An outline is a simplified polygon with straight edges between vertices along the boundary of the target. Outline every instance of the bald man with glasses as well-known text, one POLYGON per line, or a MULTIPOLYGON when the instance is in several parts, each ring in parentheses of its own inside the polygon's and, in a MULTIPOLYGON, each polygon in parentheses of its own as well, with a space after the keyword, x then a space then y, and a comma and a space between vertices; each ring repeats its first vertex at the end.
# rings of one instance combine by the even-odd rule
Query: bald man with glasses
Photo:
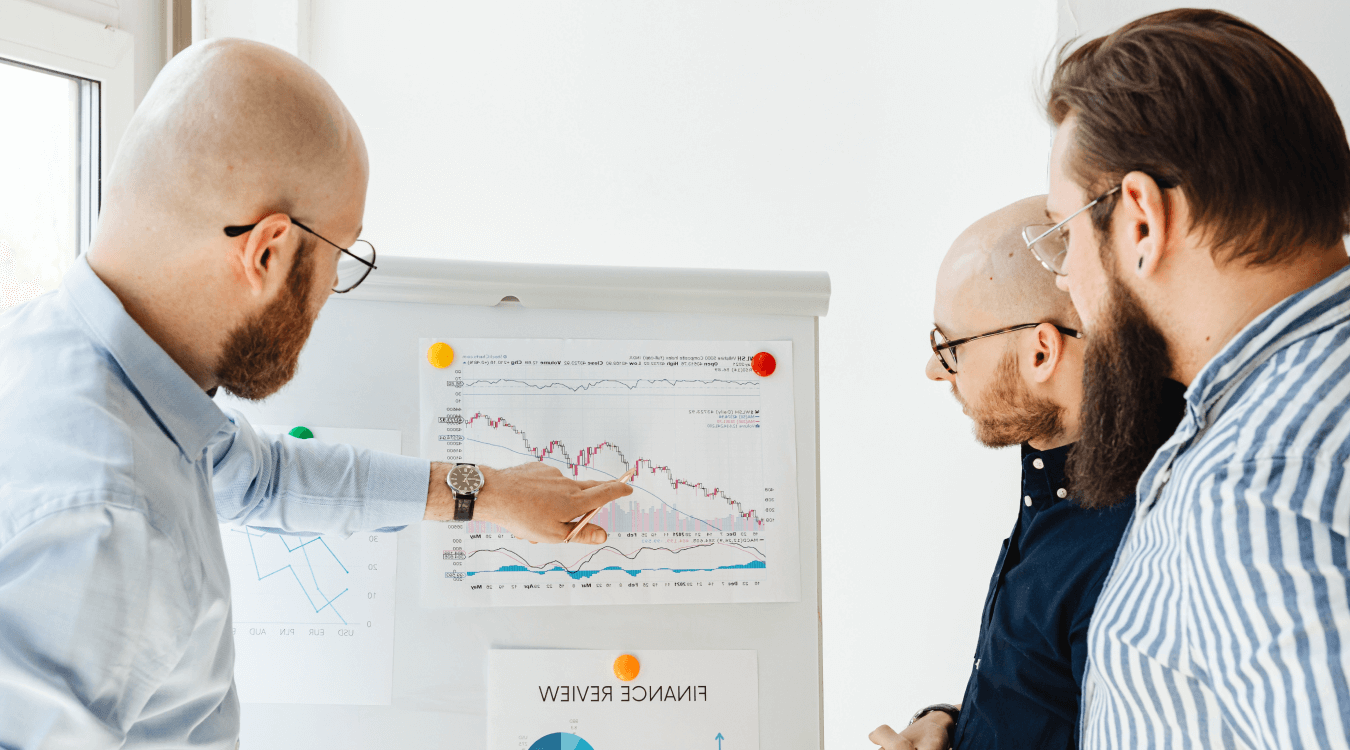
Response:
POLYGON ((1064 468, 1080 427, 1084 338, 1072 303, 1026 249, 1024 232, 1045 221, 1045 195, 1014 203, 978 221, 957 238, 941 265, 937 284, 928 378, 947 383, 973 423, 976 440, 989 447, 1020 446, 1023 471, 1017 520, 1000 553, 989 586, 967 688, 960 704, 937 704, 921 709, 901 732, 882 725, 868 737, 887 750, 1073 748, 1089 624, 1097 597, 1135 502, 1128 492, 1107 507, 1085 508, 1064 468))
MULTIPOLYGON (((538 462, 504 470, 476 467, 474 487, 448 486, 452 465, 256 433, 240 415, 218 408, 211 398, 221 387, 244 399, 264 399, 290 380, 311 328, 330 292, 349 292, 377 267, 374 247, 360 239, 369 169, 360 130, 334 92, 314 71, 281 50, 241 40, 216 40, 186 49, 165 67, 133 118, 106 182, 98 234, 56 291, 0 315, 0 646, 0 748, 236 748, 240 700, 234 686, 230 591, 219 528, 220 521, 272 532, 341 534, 394 529, 419 521, 464 518, 492 521, 531 541, 563 542, 578 516, 631 492, 622 482, 577 482, 538 462)), ((589 525, 575 541, 600 544, 605 530, 589 525)))

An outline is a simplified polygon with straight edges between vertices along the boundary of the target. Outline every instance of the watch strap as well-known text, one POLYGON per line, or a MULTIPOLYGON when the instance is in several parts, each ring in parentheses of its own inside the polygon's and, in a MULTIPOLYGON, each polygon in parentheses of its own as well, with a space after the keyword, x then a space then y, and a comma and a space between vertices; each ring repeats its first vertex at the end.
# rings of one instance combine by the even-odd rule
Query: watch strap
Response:
POLYGON ((945 713, 950 716, 954 723, 959 721, 960 711, 959 707, 952 704, 942 703, 930 705, 920 710, 914 714, 909 723, 912 724, 927 715, 934 712, 940 712, 945 713))
POLYGON ((456 492, 454 493, 455 501, 454 515, 453 517, 455 521, 468 521, 472 520, 476 498, 476 494, 463 494, 456 492))

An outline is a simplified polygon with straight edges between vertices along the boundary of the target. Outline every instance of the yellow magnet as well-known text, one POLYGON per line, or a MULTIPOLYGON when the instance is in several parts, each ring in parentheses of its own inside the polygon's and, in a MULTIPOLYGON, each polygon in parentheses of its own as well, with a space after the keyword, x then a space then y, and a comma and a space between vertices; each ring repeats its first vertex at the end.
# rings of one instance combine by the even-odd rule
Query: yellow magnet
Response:
POLYGON ((432 345, 427 352, 427 358, 430 364, 437 368, 446 368, 452 364, 454 357, 454 350, 447 344, 438 342, 432 345))
POLYGON ((613 668, 615 676, 622 681, 632 681, 638 676, 640 666, 638 660, 634 656, 625 654, 617 658, 614 663, 613 668))

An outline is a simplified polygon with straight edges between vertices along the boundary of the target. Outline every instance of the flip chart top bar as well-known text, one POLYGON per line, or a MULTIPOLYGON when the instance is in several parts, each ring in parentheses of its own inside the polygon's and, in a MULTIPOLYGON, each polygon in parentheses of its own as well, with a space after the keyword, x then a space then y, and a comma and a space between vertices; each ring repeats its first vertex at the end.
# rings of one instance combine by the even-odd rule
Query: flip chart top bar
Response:
POLYGON ((816 272, 617 267, 551 264, 527 264, 379 256, 377 269, 356 289, 341 298, 363 300, 494 306, 512 296, 526 308, 812 316, 827 315, 831 288, 828 273, 816 272))

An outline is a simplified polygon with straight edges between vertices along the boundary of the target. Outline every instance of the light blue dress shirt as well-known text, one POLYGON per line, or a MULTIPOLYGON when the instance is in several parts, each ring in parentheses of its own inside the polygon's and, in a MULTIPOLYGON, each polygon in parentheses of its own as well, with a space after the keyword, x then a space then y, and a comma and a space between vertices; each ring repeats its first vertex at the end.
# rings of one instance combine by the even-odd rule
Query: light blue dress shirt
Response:
POLYGON ((240 416, 223 412, 131 318, 82 258, 56 291, 0 315, 0 662, 0 748, 233 748, 239 733, 239 706, 233 679, 230 589, 219 529, 220 521, 267 530, 336 534, 397 527, 419 521, 425 512, 429 462, 306 440, 261 438, 240 416))

